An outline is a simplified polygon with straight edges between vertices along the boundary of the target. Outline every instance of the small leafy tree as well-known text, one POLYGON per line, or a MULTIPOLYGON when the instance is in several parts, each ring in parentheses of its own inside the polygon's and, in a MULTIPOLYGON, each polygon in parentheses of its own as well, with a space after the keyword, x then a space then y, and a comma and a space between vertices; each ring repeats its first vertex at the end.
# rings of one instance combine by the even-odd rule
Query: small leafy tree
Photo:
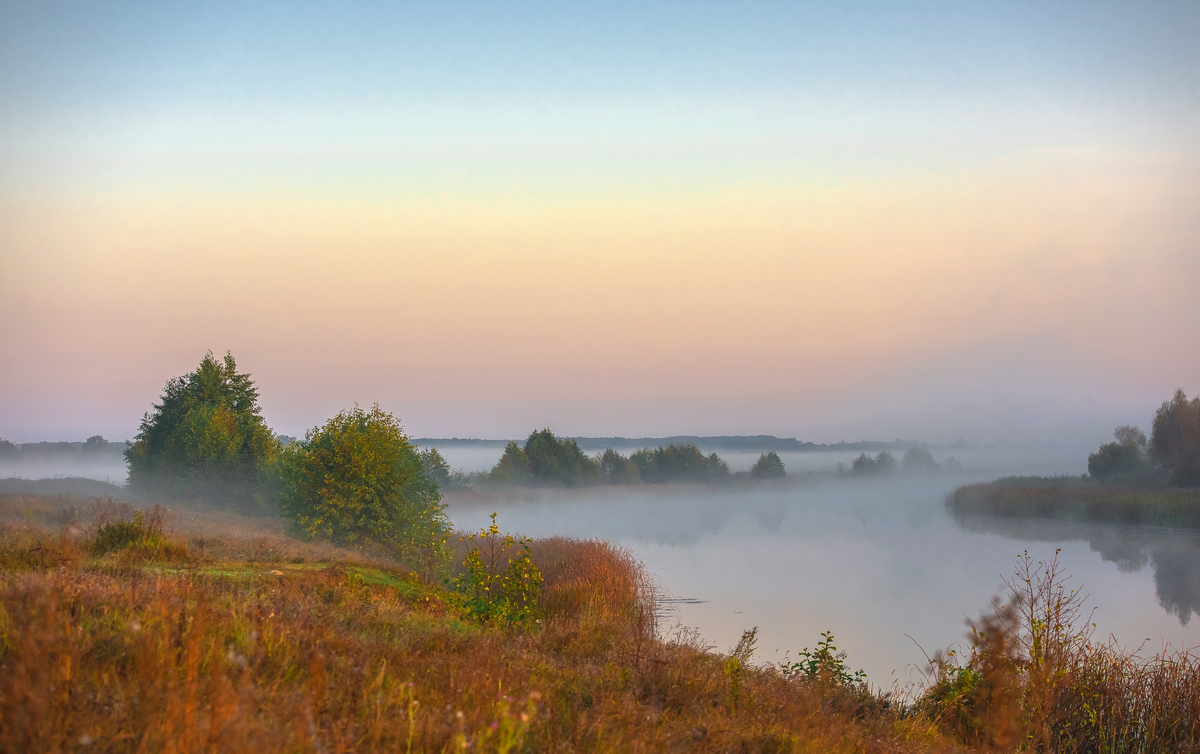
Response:
POLYGON ((761 454, 759 458, 751 468, 751 473, 753 477, 765 479, 774 478, 782 478, 786 476, 786 471, 783 462, 777 453, 770 451, 761 454))
POLYGON ((1150 457, 1172 486, 1183 487, 1200 487, 1200 395, 1189 400, 1183 390, 1179 388, 1170 401, 1164 402, 1157 411, 1153 419, 1149 450, 1150 457))
POLYGON ((356 406, 338 414, 323 426, 309 430, 304 439, 290 444, 281 453, 281 509, 292 530, 300 536, 326 538, 338 544, 375 546, 403 557, 420 556, 437 560, 445 556, 445 540, 448 527, 437 481, 426 474, 422 457, 403 432, 398 419, 375 404, 369 413, 356 406))
POLYGON ((195 371, 167 382, 159 403, 144 415, 137 437, 124 453, 129 465, 129 487, 136 492, 180 498, 194 498, 244 508, 266 508, 272 496, 271 471, 279 446, 260 413, 257 390, 249 374, 239 373, 233 356, 229 353, 219 362, 208 352, 195 371))
POLYGON ((492 513, 490 526, 462 539, 469 547, 463 562, 463 574, 446 582, 466 597, 466 608, 473 617, 485 622, 502 622, 510 625, 524 623, 536 617, 538 599, 544 586, 541 571, 533 560, 528 538, 519 538, 509 534, 501 535, 496 521, 497 513, 492 513))

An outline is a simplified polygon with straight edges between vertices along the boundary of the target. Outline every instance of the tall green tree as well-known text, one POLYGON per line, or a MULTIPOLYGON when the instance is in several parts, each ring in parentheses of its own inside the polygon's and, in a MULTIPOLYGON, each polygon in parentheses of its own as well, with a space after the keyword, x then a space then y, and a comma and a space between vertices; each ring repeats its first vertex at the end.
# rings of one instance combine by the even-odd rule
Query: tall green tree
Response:
POLYGON ((208 351, 195 371, 168 381, 159 402, 144 415, 134 443, 125 450, 131 490, 143 494, 199 500, 242 509, 269 509, 272 504, 272 465, 278 453, 278 444, 262 416, 258 402, 258 392, 249 374, 238 372, 234 357, 228 352, 220 362, 208 351))
POLYGON ((1189 400, 1183 390, 1178 388, 1172 399, 1163 403, 1154 416, 1149 444, 1149 456, 1171 485, 1179 487, 1200 487, 1200 395, 1189 400))
POLYGON ((280 454, 280 507, 292 530, 303 537, 327 539, 342 545, 374 546, 404 557, 424 556, 441 557, 448 527, 437 481, 426 469, 425 459, 404 433, 398 420, 376 404, 369 413, 358 407, 341 412, 323 426, 310 429, 303 440, 289 444, 280 454))

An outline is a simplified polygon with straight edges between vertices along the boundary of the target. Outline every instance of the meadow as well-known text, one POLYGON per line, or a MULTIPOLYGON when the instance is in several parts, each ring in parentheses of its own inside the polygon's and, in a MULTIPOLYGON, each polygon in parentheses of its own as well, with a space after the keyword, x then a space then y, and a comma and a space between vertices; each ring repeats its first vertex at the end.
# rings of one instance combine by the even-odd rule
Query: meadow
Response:
POLYGON ((726 652, 715 651, 692 633, 660 623, 659 589, 633 552, 602 540, 555 537, 514 541, 483 532, 457 538, 449 570, 423 569, 363 551, 288 538, 279 521, 177 504, 170 509, 65 495, 0 495, 0 751, 810 751, 901 752, 983 750, 1121 751, 1195 750, 1200 744, 1200 666, 1187 654, 1143 656, 1091 638, 1078 596, 1062 590, 1056 564, 1025 562, 1007 601, 973 624, 971 651, 932 655, 926 686, 906 695, 865 682, 828 635, 787 663, 755 662, 753 629, 726 652), (528 612, 499 611, 486 619, 457 584, 467 576, 471 552, 485 556, 506 539, 516 542, 499 564, 483 561, 495 574, 526 554, 541 575, 528 612))

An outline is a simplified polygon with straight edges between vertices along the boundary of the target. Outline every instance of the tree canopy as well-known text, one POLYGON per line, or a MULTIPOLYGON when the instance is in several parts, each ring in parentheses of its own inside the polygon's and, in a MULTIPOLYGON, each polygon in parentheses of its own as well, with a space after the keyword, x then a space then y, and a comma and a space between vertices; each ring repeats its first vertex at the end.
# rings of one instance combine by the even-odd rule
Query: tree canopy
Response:
POLYGON ((1151 436, 1149 442, 1149 457, 1172 486, 1183 487, 1200 487, 1200 395, 1189 400, 1183 390, 1178 389, 1172 399, 1163 403, 1157 411, 1153 419, 1151 436))
POLYGON ((772 451, 762 453, 751 469, 751 476, 764 479, 775 478, 781 478, 786 476, 786 471, 782 460, 777 453, 772 451))
POLYGON ((1159 478, 1147 455, 1147 440, 1143 432, 1136 427, 1126 425, 1115 428, 1114 434, 1116 441, 1101 446, 1097 452, 1088 456, 1088 470, 1091 477, 1104 484, 1143 485, 1156 483, 1159 478))
POLYGON ((693 443, 687 442, 654 449, 645 448, 633 453, 629 459, 637 468, 642 481, 652 483, 687 482, 704 483, 726 479, 729 475, 729 466, 715 452, 707 456, 693 443))
POLYGON ((292 530, 302 536, 325 538, 342 545, 373 545, 406 556, 419 552, 440 551, 448 527, 436 478, 426 473, 426 461, 404 433, 398 420, 376 404, 369 413, 355 406, 306 433, 305 439, 291 443, 281 452, 280 473, 281 484, 280 507, 292 530))
POLYGON ((514 442, 508 443, 500 460, 491 472, 492 480, 515 484, 530 484, 574 487, 596 483, 600 477, 600 462, 587 456, 573 439, 556 437, 549 428, 532 432, 523 447, 514 442))
POLYGON ((234 357, 229 352, 220 362, 208 351, 195 371, 168 381, 159 402, 143 416, 138 435, 125 453, 129 468, 129 485, 134 491, 180 498, 194 498, 243 508, 268 506, 270 466, 278 452, 278 444, 259 411, 258 393, 249 374, 238 372, 234 357))

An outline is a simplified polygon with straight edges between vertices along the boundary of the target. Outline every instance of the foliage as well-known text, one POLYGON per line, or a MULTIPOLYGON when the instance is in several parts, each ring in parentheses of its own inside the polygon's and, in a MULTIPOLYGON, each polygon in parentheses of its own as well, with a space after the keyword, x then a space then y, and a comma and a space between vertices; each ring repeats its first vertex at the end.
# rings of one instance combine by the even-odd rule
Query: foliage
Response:
POLYGON ((420 452, 424 472, 427 477, 435 481, 440 489, 448 489, 466 486, 469 482, 466 474, 453 469, 436 448, 430 447, 420 452))
POLYGON ((1014 576, 1004 581, 1010 592, 1007 603, 995 602, 991 613, 970 624, 971 655, 963 665, 954 656, 936 655, 931 664, 935 679, 919 705, 969 746, 993 750, 1066 751, 1193 751, 1200 742, 1200 731, 1194 724, 1200 717, 1200 662, 1187 652, 1144 659, 1113 644, 1097 644, 1091 639, 1095 626, 1085 608, 1086 596, 1069 587, 1056 553, 1048 561, 1035 561, 1027 552, 1020 556, 1014 576))
POLYGON ((404 433, 398 420, 375 404, 369 413, 356 406, 337 415, 322 426, 307 431, 305 439, 291 444, 281 453, 281 509, 293 531, 302 536, 325 538, 342 545, 372 545, 406 557, 419 555, 435 562, 443 556, 447 524, 437 482, 426 475, 423 459, 404 433))
POLYGON ((490 526, 461 540, 469 546, 463 562, 464 573, 445 582, 466 597, 465 606, 472 617, 485 622, 497 622, 509 625, 529 623, 538 616, 538 600, 543 588, 541 569, 533 562, 529 538, 517 538, 510 534, 501 535, 493 512, 490 526))
POLYGON ((248 374, 238 372, 234 357, 229 353, 219 362, 208 352, 195 371, 168 381, 159 402, 143 417, 137 437, 125 453, 129 466, 129 487, 135 491, 178 498, 192 498, 249 509, 265 509, 273 495, 271 468, 279 446, 260 413, 257 390, 248 374))
POLYGON ((636 484, 641 482, 640 473, 637 466, 629 459, 611 448, 607 448, 598 458, 600 479, 607 484, 636 484))
POLYGON ((126 521, 118 519, 101 524, 92 543, 93 554, 100 555, 117 550, 138 546, 158 546, 164 542, 162 527, 162 512, 158 505, 147 515, 139 510, 134 512, 130 520, 126 521))
POLYGON ((860 476, 884 475, 895 471, 897 465, 894 457, 888 451, 882 451, 875 458, 863 453, 852 462, 851 473, 860 476))
POLYGON ((509 441, 498 463, 492 470, 490 476, 492 480, 497 482, 518 485, 529 484, 531 477, 528 458, 523 448, 516 441, 509 441))
POLYGON ((1183 390, 1179 388, 1170 401, 1163 402, 1153 418, 1151 437, 1149 443, 1149 456, 1172 486, 1183 487, 1200 487, 1200 395, 1188 400, 1183 390))
POLYGON ((744 667, 749 664, 756 646, 758 627, 744 631, 736 646, 732 649, 723 664, 724 675, 729 678, 730 685, 729 696, 729 705, 736 710, 743 696, 743 677, 744 667))
POLYGON ((673 443, 665 447, 660 446, 656 449, 645 448, 632 454, 629 460, 637 467, 641 480, 648 483, 663 483, 680 482, 707 483, 724 480, 729 477, 729 468, 726 462, 715 453, 705 456, 694 443, 687 442, 679 444, 673 443))
POLYGON ((523 448, 511 440, 507 445, 503 455, 490 476, 495 481, 512 484, 531 484, 574 487, 599 482, 600 469, 599 462, 584 454, 573 439, 556 437, 549 428, 531 433, 523 448))
POLYGON ((941 468, 928 449, 920 446, 912 446, 902 456, 901 465, 905 472, 914 473, 932 473, 937 471, 941 468))
POLYGON ((782 478, 786 476, 785 466, 777 453, 770 451, 761 454, 759 458, 751 468, 751 473, 753 477, 762 479, 777 478, 782 478))
POLYGON ((847 656, 846 652, 838 650, 834 643, 834 637, 830 631, 823 631, 821 640, 812 651, 807 648, 798 653, 796 660, 781 663, 780 668, 786 677, 846 687, 860 687, 866 683, 865 671, 859 670, 851 672, 845 662, 847 656))

